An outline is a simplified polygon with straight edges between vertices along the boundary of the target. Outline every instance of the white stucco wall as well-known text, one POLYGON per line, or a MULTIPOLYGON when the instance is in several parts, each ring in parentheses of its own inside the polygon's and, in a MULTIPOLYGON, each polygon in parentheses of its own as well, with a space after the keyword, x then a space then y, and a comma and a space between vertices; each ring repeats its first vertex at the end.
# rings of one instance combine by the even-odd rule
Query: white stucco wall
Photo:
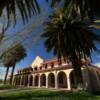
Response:
POLYGON ((45 60, 40 57, 38 55, 32 63, 31 66, 33 69, 35 66, 40 67, 42 65, 40 64, 44 62, 43 61, 45 60))

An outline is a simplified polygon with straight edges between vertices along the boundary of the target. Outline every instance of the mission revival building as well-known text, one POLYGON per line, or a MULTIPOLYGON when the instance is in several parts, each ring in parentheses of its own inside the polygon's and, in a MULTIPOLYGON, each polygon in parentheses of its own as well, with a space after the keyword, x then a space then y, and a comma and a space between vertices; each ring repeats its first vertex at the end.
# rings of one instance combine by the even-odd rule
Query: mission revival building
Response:
MULTIPOLYGON (((35 88, 51 88, 62 89, 71 90, 76 88, 77 83, 72 64, 69 61, 65 62, 64 59, 60 60, 60 61, 55 58, 56 59, 45 60, 38 56, 37 56, 30 66, 26 68, 17 71, 19 72, 13 76, 13 85, 24 86, 28 87, 31 86, 35 88)), ((81 68, 82 70, 83 81, 83 85, 85 90, 94 91, 99 91, 100 89, 100 68, 97 67, 93 65, 88 61, 84 61, 83 59, 83 64, 81 68)))

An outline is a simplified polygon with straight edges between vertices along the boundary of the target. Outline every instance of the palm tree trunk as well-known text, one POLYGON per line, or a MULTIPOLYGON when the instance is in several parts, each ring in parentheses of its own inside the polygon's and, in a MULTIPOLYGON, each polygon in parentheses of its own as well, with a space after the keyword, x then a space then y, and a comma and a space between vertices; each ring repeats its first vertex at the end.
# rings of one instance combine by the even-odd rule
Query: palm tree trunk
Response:
POLYGON ((4 80, 4 84, 6 84, 7 77, 8 75, 9 67, 7 67, 6 70, 6 72, 4 80))
POLYGON ((74 66, 74 70, 77 84, 76 83, 76 87, 78 90, 83 89, 83 78, 81 68, 82 65, 80 60, 77 58, 76 54, 73 54, 75 58, 70 60, 72 61, 72 64, 74 66))
POLYGON ((74 67, 75 74, 76 78, 77 84, 76 88, 78 89, 82 89, 83 87, 83 78, 81 69, 82 68, 78 65, 74 67))
POLYGON ((12 85, 13 77, 15 67, 15 63, 12 68, 12 70, 10 80, 10 85, 12 85))

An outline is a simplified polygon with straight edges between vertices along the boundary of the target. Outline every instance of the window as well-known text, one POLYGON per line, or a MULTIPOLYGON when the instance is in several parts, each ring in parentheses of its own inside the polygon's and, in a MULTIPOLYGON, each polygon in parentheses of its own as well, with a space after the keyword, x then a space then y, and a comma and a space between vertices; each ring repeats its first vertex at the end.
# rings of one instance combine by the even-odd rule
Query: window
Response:
POLYGON ((40 71, 42 68, 43 67, 40 67, 40 71))
POLYGON ((51 68, 53 68, 54 67, 54 63, 51 63, 51 68))
POLYGON ((45 64, 45 69, 47 69, 47 64, 45 64))
POLYGON ((37 70, 37 67, 36 67, 33 69, 37 70))
POLYGON ((58 65, 61 65, 62 63, 61 59, 58 59, 58 65))

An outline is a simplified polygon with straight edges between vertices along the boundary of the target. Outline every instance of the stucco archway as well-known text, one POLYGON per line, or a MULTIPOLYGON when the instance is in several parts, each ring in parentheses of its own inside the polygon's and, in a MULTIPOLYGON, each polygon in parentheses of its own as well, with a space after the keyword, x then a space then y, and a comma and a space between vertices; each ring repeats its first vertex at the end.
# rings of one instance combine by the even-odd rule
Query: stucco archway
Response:
POLYGON ((24 76, 22 76, 21 86, 22 85, 24 85, 24 76))
POLYGON ((33 76, 31 75, 29 79, 29 86, 32 86, 33 84, 33 76))
POLYGON ((55 77, 53 73, 50 73, 48 76, 48 87, 55 87, 55 77))
POLYGON ((58 88, 67 88, 67 77, 65 73, 65 72, 62 71, 58 73, 57 78, 58 88))
POLYGON ((21 77, 19 76, 17 80, 17 85, 21 85, 20 84, 21 77))
POLYGON ((100 73, 98 72, 96 72, 98 77, 100 83, 100 73))
POLYGON ((39 83, 39 75, 36 75, 34 79, 34 86, 36 86, 37 87, 39 83))
POLYGON ((88 70, 89 76, 89 77, 91 85, 92 89, 91 87, 92 91, 96 91, 100 88, 98 82, 98 80, 95 70, 91 69, 88 70))
POLYGON ((40 77, 40 86, 42 87, 46 87, 46 75, 44 74, 43 73, 40 77))
POLYGON ((15 77, 14 80, 15 85, 17 85, 17 77, 15 77))
POLYGON ((71 88, 76 88, 77 86, 77 82, 74 70, 72 72, 71 70, 70 76, 70 80, 71 88))
POLYGON ((20 85, 20 80, 18 76, 16 78, 16 85, 20 85))
POLYGON ((25 84, 23 85, 27 86, 28 84, 28 75, 25 75, 24 78, 25 84))

